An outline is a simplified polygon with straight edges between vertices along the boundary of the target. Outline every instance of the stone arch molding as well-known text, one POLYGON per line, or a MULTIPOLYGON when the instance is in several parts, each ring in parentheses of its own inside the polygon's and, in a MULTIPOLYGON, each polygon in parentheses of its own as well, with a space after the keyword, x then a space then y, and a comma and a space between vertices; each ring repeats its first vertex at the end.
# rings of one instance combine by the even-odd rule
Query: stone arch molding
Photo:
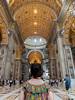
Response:
POLYGON ((26 58, 28 59, 29 54, 32 52, 39 52, 42 56, 43 60, 44 59, 44 55, 42 51, 40 50, 30 50, 27 55, 26 58))

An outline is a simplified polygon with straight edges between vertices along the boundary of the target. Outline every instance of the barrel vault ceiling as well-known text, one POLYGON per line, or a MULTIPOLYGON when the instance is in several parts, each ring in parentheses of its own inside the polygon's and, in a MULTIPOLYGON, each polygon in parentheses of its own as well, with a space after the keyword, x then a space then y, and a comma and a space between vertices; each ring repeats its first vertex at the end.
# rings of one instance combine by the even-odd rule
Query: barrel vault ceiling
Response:
POLYGON ((44 37, 45 39, 49 39, 48 38, 51 34, 51 30, 54 24, 55 19, 56 20, 60 10, 61 6, 61 2, 57 0, 15 0, 13 5, 11 7, 14 19, 15 20, 17 21, 18 25, 22 35, 24 41, 27 37, 31 36, 36 35, 44 37))
MULTIPOLYGON (((6 0, 8 4, 10 10, 11 11, 13 16, 12 16, 13 18, 17 23, 18 24, 18 28, 19 28, 21 35, 22 39, 25 41, 26 38, 30 36, 33 36, 34 35, 34 36, 37 35, 37 36, 41 36, 44 37, 45 39, 48 40, 49 37, 50 37, 50 35, 53 34, 51 32, 52 31, 52 27, 53 27, 55 20, 57 20, 57 17, 58 16, 61 9, 61 3, 60 0, 6 0)), ((1 31, 3 34, 2 34, 3 35, 2 37, 4 42, 4 43, 7 43, 5 41, 8 39, 5 40, 5 38, 7 38, 8 36, 7 36, 8 34, 7 34, 7 30, 6 30, 8 26, 6 25, 6 20, 5 20, 5 17, 4 18, 2 18, 3 16, 2 16, 3 14, 2 13, 5 13, 2 11, 0 10, 1 13, 0 13, 0 28, 1 28, 1 31), (7 26, 7 27, 4 26, 7 26), (5 34, 6 31, 6 34, 5 34), (6 28, 6 29, 5 28, 6 28)), ((5 15, 4 15, 5 16, 5 15)))
MULTIPOLYGON (((39 36, 43 37, 47 40, 51 37, 53 33, 52 32, 53 27, 55 22, 57 19, 59 15, 62 10, 61 11, 62 7, 62 0, 6 0, 10 3, 8 5, 12 14, 13 19, 17 22, 19 30, 20 30, 21 36, 24 42, 26 38, 30 36, 39 36)), ((4 18, 1 17, 1 14, 0 17, 0 29, 1 27, 3 32, 1 33, 5 33, 5 32, 7 33, 6 29, 7 27, 6 28, 4 27, 6 24, 4 18)), ((69 22, 68 22, 65 19, 65 22, 63 23, 67 23, 66 22, 68 23, 66 25, 64 24, 64 27, 65 25, 67 27, 69 22)), ((3 35, 4 40, 6 36, 8 35, 3 35)), ((71 28, 71 27, 69 28, 73 30, 75 30, 71 28)), ((72 26, 75 24, 70 25, 72 26)), ((71 17, 67 17, 69 18, 71 17)), ((66 19, 68 18, 65 18, 66 19)))

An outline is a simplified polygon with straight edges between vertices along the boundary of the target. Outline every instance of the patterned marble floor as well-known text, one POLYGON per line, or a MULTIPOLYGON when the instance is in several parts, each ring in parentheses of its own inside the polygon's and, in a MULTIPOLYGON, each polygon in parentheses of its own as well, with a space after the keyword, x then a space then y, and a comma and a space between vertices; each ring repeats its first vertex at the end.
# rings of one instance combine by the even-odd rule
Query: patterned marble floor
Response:
MULTIPOLYGON (((21 88, 19 85, 14 87, 13 85, 11 88, 9 86, 1 87, 0 88, 0 100, 19 100, 19 96, 21 88)), ((51 90, 53 91, 54 95, 54 100, 75 100, 75 91, 71 91, 68 95, 67 91, 63 90, 65 89, 59 88, 60 89, 52 87, 51 90), (73 98, 74 99, 69 99, 69 98, 73 98)))

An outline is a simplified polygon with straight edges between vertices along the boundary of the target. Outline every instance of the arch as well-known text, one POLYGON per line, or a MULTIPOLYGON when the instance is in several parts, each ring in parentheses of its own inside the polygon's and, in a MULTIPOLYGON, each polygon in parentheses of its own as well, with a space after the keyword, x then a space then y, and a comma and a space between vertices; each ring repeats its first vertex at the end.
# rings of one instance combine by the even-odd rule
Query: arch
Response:
POLYGON ((33 63, 42 63, 43 55, 39 50, 33 51, 35 50, 31 50, 28 54, 27 57, 30 64, 33 63))
POLYGON ((36 51, 34 52, 39 52, 42 56, 43 60, 44 59, 44 55, 42 51, 37 49, 38 50, 30 50, 27 55, 27 57, 26 55, 27 60, 30 53, 36 51))

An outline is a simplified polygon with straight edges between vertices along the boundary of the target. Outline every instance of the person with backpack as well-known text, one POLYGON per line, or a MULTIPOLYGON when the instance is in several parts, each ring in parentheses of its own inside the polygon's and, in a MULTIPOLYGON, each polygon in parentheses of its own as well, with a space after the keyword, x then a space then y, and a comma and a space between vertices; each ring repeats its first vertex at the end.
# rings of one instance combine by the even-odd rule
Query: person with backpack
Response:
POLYGON ((41 77, 43 74, 43 70, 41 64, 31 64, 31 74, 32 78, 29 80, 25 82, 24 86, 21 91, 19 100, 54 100, 53 95, 53 94, 50 90, 49 86, 43 81, 41 77))

